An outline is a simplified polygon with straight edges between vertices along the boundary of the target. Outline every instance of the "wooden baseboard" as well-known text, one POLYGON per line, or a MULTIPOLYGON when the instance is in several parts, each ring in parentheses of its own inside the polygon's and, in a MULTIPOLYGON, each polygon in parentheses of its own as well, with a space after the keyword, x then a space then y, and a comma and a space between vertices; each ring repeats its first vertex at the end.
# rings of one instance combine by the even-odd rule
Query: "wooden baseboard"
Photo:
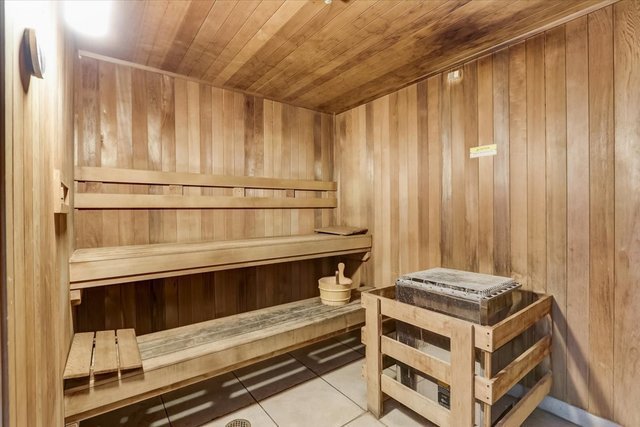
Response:
MULTIPOLYGON (((603 427, 621 427, 621 425, 609 420, 600 417, 590 413, 582 409, 550 396, 546 396, 538 407, 543 410, 578 425, 584 426, 603 427)), ((529 389, 519 384, 509 391, 508 394, 514 397, 519 398, 523 396, 529 389)))

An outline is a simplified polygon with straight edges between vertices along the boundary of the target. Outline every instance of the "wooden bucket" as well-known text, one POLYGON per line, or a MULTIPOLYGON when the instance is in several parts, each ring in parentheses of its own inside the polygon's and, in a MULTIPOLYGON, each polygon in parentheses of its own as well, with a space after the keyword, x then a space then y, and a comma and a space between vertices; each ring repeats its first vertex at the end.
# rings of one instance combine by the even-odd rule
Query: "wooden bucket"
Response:
POLYGON ((324 305, 334 306, 345 305, 350 301, 352 280, 344 277, 344 264, 340 263, 335 276, 324 277, 318 280, 321 300, 324 305))

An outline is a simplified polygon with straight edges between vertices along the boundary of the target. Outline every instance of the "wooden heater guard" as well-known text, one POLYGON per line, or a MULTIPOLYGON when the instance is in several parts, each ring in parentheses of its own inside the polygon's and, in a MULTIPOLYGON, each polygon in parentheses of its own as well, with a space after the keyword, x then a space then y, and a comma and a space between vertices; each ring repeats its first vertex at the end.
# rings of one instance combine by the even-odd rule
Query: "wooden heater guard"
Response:
MULTIPOLYGON (((494 404, 550 354, 551 336, 546 334, 533 345, 525 350, 503 369, 495 374, 491 372, 491 354, 551 313, 552 296, 540 295, 536 301, 493 326, 483 326, 432 311, 396 301, 395 297, 395 285, 372 290, 361 295, 361 302, 365 309, 366 326, 362 330, 362 341, 366 346, 366 363, 364 369, 367 385, 367 403, 369 411, 378 417, 382 414, 383 394, 395 399, 439 426, 474 426, 475 400, 483 406, 481 425, 487 427, 491 425, 490 407, 494 404), (383 335, 382 318, 394 319, 449 338, 451 343, 451 363, 446 362, 383 335), (451 389, 450 410, 382 373, 384 354, 392 358, 449 385, 451 389), (475 349, 480 351, 484 375, 475 375, 475 349)), ((548 372, 495 424, 502 427, 519 426, 531 413, 549 392, 552 384, 552 372, 548 372)))

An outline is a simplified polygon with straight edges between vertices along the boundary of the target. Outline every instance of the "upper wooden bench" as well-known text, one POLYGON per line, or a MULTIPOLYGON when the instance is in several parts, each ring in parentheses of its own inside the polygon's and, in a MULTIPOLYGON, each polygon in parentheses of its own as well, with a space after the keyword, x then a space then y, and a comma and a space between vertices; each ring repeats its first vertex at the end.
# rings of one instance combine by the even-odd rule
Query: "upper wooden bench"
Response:
POLYGON ((371 249, 371 235, 341 236, 314 234, 297 236, 262 238, 228 241, 159 244, 82 249, 75 250, 70 260, 70 272, 71 290, 166 277, 199 273, 316 258, 366 252, 371 249))

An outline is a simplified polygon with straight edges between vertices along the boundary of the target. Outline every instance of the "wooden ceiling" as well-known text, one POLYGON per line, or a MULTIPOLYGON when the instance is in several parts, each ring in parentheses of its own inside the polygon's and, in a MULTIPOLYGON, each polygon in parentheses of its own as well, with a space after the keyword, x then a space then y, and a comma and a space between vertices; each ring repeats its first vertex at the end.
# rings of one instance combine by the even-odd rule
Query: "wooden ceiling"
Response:
POLYGON ((113 31, 108 38, 98 40, 78 39, 80 49, 146 65, 204 80, 216 86, 234 89, 276 100, 327 112, 340 112, 400 88, 420 78, 455 64, 464 59, 558 21, 613 2, 608 0, 335 0, 329 6, 321 0, 247 0, 185 1, 184 0, 116 1, 112 18, 113 31))

